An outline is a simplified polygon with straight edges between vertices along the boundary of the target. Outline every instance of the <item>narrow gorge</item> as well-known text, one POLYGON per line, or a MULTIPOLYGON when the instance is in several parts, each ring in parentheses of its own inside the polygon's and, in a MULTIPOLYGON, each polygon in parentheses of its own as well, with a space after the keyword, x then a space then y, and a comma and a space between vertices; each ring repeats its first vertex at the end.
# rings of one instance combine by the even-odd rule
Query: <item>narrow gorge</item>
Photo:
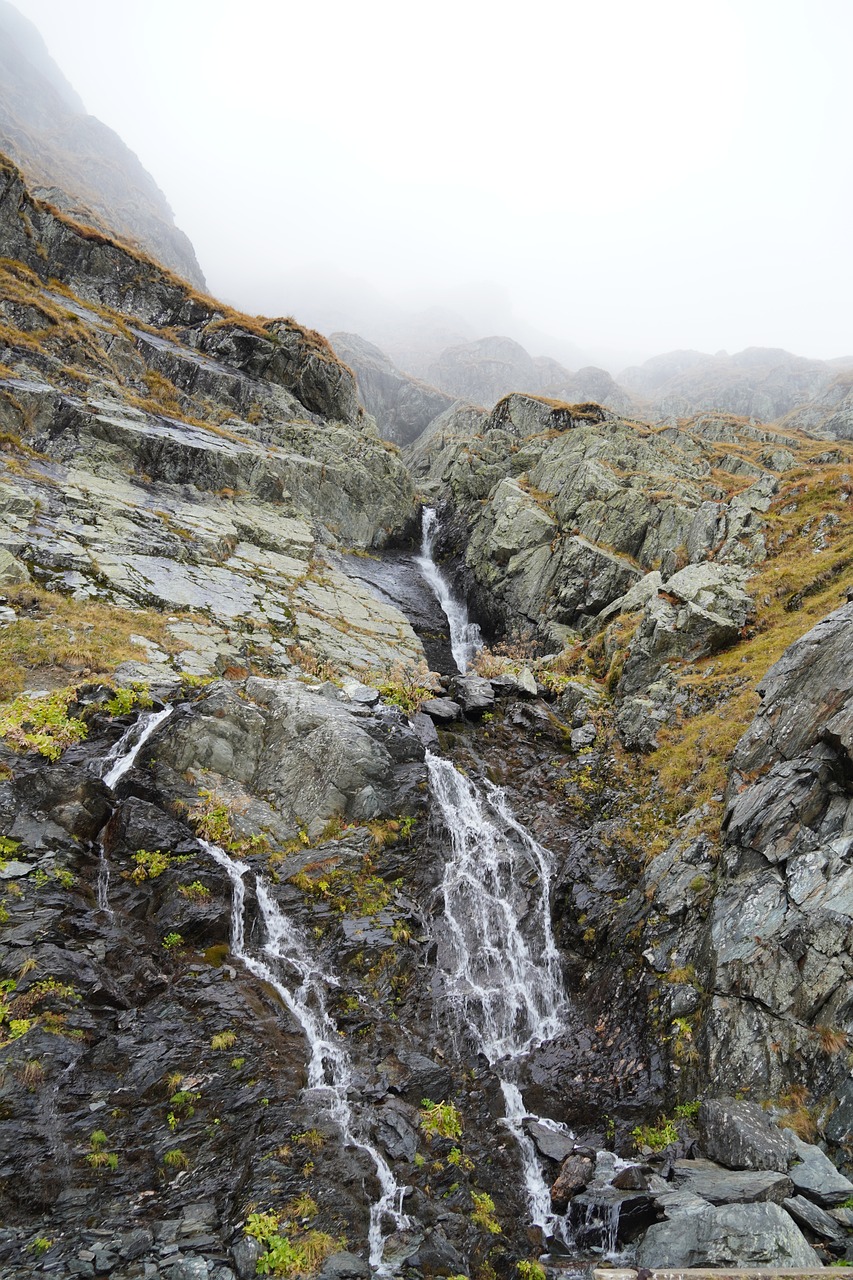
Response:
POLYGON ((597 1266, 816 1268, 853 1259, 853 666, 853 445, 839 432, 706 410, 668 423, 514 390, 488 409, 421 386, 374 419, 356 375, 322 336, 292 320, 249 317, 203 294, 145 255, 34 196, 16 165, 0 163, 0 1205, 0 1274, 152 1280, 247 1280, 254 1275, 494 1280, 590 1277, 597 1266))

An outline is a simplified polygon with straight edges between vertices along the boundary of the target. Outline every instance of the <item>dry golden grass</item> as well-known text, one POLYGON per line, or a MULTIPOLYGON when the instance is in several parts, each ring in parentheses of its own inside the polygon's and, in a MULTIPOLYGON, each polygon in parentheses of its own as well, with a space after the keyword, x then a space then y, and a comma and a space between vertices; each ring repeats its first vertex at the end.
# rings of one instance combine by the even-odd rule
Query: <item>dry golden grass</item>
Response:
POLYGON ((167 618, 151 609, 131 610, 99 602, 80 602, 29 584, 4 588, 4 593, 19 615, 17 621, 0 629, 0 701, 5 701, 36 681, 52 687, 67 684, 81 678, 91 679, 108 676, 120 663, 140 656, 140 649, 129 641, 130 634, 139 634, 156 643, 167 652, 176 650, 176 643, 167 630, 167 618))

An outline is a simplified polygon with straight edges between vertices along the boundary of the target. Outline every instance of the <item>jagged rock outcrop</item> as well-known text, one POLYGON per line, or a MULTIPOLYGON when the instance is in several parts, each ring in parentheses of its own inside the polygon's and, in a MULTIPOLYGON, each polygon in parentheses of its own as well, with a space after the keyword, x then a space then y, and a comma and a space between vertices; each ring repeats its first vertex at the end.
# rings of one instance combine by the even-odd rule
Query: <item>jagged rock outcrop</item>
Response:
MULTIPOLYGON (((0 219, 7 256, 0 351, 0 415, 7 438, 0 543, 41 582, 73 590, 78 597, 191 611, 197 620, 175 621, 177 648, 192 654, 185 669, 196 672, 250 665, 254 653, 274 671, 288 670, 293 642, 346 670, 369 670, 423 658, 423 650, 402 614, 319 557, 324 545, 378 547, 413 524, 416 512, 410 476, 359 409, 353 377, 322 338, 289 321, 256 322, 196 295, 175 278, 100 235, 85 233, 32 198, 13 165, 0 171, 0 219)), ((142 664, 149 674, 168 659, 162 650, 142 664)))
POLYGON ((133 244, 195 286, 204 289, 205 283, 189 238, 175 226, 172 210, 150 174, 115 132, 85 111, 83 104, 50 56, 37 29, 6 0, 0 2, 0 146, 21 168, 40 196, 80 221, 133 244))
POLYGON ((381 350, 357 334, 333 333, 329 338, 337 354, 356 374, 359 396, 366 409, 375 419, 382 437, 401 446, 408 445, 420 435, 432 420, 447 411, 455 401, 452 396, 401 372, 381 350))

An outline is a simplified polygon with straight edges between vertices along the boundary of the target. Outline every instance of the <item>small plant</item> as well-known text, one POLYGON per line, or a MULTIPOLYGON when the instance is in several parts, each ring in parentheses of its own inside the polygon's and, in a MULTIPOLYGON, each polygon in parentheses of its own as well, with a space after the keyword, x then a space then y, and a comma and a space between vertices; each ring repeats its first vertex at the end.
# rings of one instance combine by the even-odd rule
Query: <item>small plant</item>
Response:
POLYGON ((471 1195, 475 1207, 471 1214, 471 1221, 476 1225, 493 1234, 501 1233, 501 1228, 495 1216, 495 1204, 489 1193, 472 1191, 471 1195))
POLYGON ((474 1167, 474 1162, 466 1155, 462 1151, 459 1147, 453 1147, 447 1157, 448 1163, 457 1167, 466 1172, 472 1171, 474 1167))
POLYGON ((645 1146, 654 1151, 660 1151, 678 1141, 678 1133, 672 1120, 662 1117, 657 1126, 636 1126, 630 1133, 638 1148, 645 1146))
POLYGON ((546 1280, 546 1273, 544 1268, 538 1261, 530 1260, 521 1260, 516 1263, 516 1269, 522 1280, 546 1280))
POLYGON ((112 716, 121 716, 127 714, 137 707, 148 710, 152 705, 152 700, 147 687, 138 682, 134 682, 128 687, 122 687, 115 690, 113 697, 105 703, 105 710, 112 716))
POLYGON ((697 1118, 701 1103, 699 1099, 685 1103, 679 1104, 675 1107, 674 1112, 676 1118, 692 1121, 697 1118))
POLYGON ((325 1137, 319 1130, 313 1128, 293 1135, 293 1141, 306 1146, 311 1150, 315 1152, 321 1150, 325 1143, 325 1137))
POLYGON ((423 1168, 426 1163, 426 1158, 422 1153, 418 1152, 414 1155, 413 1162, 416 1168, 423 1168))
POLYGON ((88 731, 86 724, 80 719, 69 715, 69 708, 76 696, 76 689, 64 689, 42 697, 23 694, 14 699, 0 711, 0 735, 16 750, 32 750, 55 762, 67 747, 86 738, 88 731))
POLYGON ((166 1151, 162 1158, 163 1163, 167 1168, 176 1169, 186 1169, 189 1165, 189 1160, 185 1153, 179 1148, 174 1148, 166 1151))
POLYGON ((172 950, 181 947, 184 942, 182 935, 175 931, 171 931, 162 938, 162 946, 167 950, 172 950))
POLYGON ((246 1059, 247 1058, 238 1056, 231 1059, 230 1064, 231 1068, 238 1070, 244 1066, 246 1059))
POLYGON ((215 1051, 223 1050, 232 1048, 237 1043, 237 1038, 236 1033, 232 1030, 227 1030, 222 1032, 214 1034, 211 1040, 211 1049, 215 1051))
POLYGON ((169 867, 171 862, 171 856, 158 850, 153 851, 139 850, 134 856, 134 861, 137 865, 130 874, 130 879, 136 884, 140 884, 149 879, 155 879, 162 875, 169 867))
POLYGON ((426 1098, 421 1101, 420 1118, 420 1126, 429 1139, 435 1136, 450 1139, 457 1139, 461 1137, 462 1131, 462 1119, 461 1115, 453 1103, 443 1101, 435 1103, 426 1098))
POLYGON ((101 1129, 92 1132, 89 1139, 90 1150, 84 1157, 87 1164, 92 1168, 101 1172, 107 1171, 114 1172, 118 1169, 119 1158, 117 1153, 104 1150, 108 1142, 107 1134, 101 1129))
POLYGON ((26 1246, 27 1251, 31 1253, 34 1257, 40 1257, 52 1247, 53 1242, 49 1237, 38 1236, 26 1246))
POLYGON ((204 901, 210 897, 210 889, 198 880, 191 882, 193 883, 178 886, 178 892, 189 901, 199 903, 204 901))

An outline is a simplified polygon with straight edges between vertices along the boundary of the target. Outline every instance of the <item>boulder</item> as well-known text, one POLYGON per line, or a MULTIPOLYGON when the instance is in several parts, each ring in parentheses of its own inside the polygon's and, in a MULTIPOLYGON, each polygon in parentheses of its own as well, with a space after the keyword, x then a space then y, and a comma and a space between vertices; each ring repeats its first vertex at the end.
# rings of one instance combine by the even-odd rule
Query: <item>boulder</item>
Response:
POLYGON ((472 715, 476 716, 492 709, 495 703, 495 693, 489 680, 477 675, 469 675, 461 678, 456 682, 455 689, 456 695, 466 715, 472 715))
POLYGON ((785 1173, 791 1159, 791 1151, 786 1138, 757 1104, 728 1098, 705 1100, 700 1106, 698 1121, 701 1147, 707 1157, 730 1169, 768 1170, 785 1173))
POLYGON ((787 1128, 782 1134, 788 1142, 793 1161, 789 1169, 789 1176, 797 1191, 824 1206, 836 1206, 853 1196, 853 1183, 841 1174, 832 1162, 819 1147, 805 1142, 787 1128))
POLYGON ((799 1224, 823 1239, 830 1241, 838 1241, 846 1239, 848 1234, 835 1219, 817 1205, 802 1195, 787 1198, 782 1202, 785 1209, 794 1219, 799 1224))
POLYGON ((766 1201, 781 1203, 791 1194, 793 1187, 791 1180, 785 1174, 772 1171, 735 1171, 708 1160, 682 1160, 675 1161, 673 1178, 674 1186, 685 1188, 712 1204, 747 1203, 766 1201))
POLYGON ((577 1153, 565 1159, 559 1174, 550 1190, 552 1209, 557 1213, 565 1213, 570 1200, 587 1186, 592 1179, 595 1171, 595 1164, 592 1158, 577 1153))
POLYGON ((640 1267, 654 1268, 731 1267, 774 1267, 805 1268, 821 1266, 820 1259, 791 1218, 778 1204, 766 1203, 692 1206, 649 1228, 637 1249, 636 1263, 640 1267))

